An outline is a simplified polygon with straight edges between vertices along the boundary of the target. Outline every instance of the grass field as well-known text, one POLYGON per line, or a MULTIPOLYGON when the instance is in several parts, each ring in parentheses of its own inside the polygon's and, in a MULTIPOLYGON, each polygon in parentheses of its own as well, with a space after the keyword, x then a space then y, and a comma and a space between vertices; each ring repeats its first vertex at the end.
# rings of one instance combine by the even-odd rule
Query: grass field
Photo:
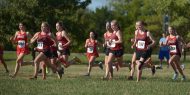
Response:
MULTIPOLYGON (((65 69, 65 73, 62 79, 58 79, 55 74, 48 74, 46 80, 42 80, 40 75, 37 80, 29 80, 28 77, 32 76, 34 67, 32 66, 25 66, 20 69, 18 76, 14 79, 9 78, 7 73, 6 74, 2 65, 0 65, 0 95, 190 95, 190 68, 189 61, 190 63, 190 58, 188 55, 187 61, 183 62, 185 65, 185 72, 187 80, 183 82, 180 81, 181 76, 179 76, 178 80, 174 81, 171 79, 173 75, 173 71, 171 67, 167 69, 165 64, 162 70, 158 69, 154 77, 151 74, 150 69, 143 69, 143 76, 142 80, 138 83, 136 81, 136 72, 135 75, 135 79, 131 81, 127 80, 126 77, 129 76, 129 71, 127 67, 122 68, 117 72, 115 69, 114 74, 114 80, 104 81, 100 78, 104 75, 104 70, 99 69, 97 66, 92 69, 91 77, 84 77, 83 74, 85 74, 87 70, 87 65, 75 65, 68 67, 70 68, 65 69)), ((15 64, 15 60, 16 56, 14 52, 8 52, 10 53, 5 53, 4 57, 8 66, 10 73, 13 73, 15 64)), ((77 56, 83 60, 83 62, 87 63, 84 55, 78 54, 71 54, 77 56)), ((157 56, 154 55, 153 58, 154 63, 158 63, 157 56)), ((131 57, 131 55, 124 55, 125 60, 129 60, 131 57)), ((24 60, 29 60, 32 58, 28 55, 24 60)), ((97 60, 102 60, 104 56, 100 56, 97 60)))

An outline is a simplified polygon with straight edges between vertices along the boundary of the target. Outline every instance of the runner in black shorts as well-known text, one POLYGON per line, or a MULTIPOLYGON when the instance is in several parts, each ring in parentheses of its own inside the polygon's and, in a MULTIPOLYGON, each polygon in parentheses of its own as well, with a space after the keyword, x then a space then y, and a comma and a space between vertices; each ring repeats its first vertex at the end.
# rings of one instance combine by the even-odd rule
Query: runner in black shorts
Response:
POLYGON ((142 21, 138 21, 137 23, 136 21, 136 26, 137 30, 135 32, 135 41, 132 47, 136 46, 136 61, 138 69, 137 70, 137 82, 139 82, 141 78, 142 70, 143 64, 144 66, 145 61, 149 56, 150 55, 150 51, 146 51, 150 48, 155 44, 155 42, 152 37, 149 31, 145 30, 143 26, 144 26, 144 22, 142 21), (150 44, 149 45, 149 40, 153 42, 150 44))
POLYGON ((82 61, 78 58, 76 57, 75 56, 72 60, 68 61, 70 53, 69 47, 70 49, 71 40, 67 33, 65 28, 62 22, 57 22, 56 25, 57 34, 56 32, 56 38, 58 45, 58 59, 64 66, 66 68, 72 64, 76 62, 82 63, 80 62, 82 61))

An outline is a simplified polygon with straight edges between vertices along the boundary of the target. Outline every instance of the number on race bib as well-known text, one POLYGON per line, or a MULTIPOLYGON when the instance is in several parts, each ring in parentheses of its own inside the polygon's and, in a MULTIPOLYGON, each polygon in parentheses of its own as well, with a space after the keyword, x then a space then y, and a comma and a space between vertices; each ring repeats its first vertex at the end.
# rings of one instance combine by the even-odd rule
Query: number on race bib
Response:
POLYGON ((87 50, 88 53, 93 53, 94 49, 93 47, 88 47, 87 50))
POLYGON ((24 48, 25 46, 25 41, 23 40, 19 40, 18 43, 18 47, 20 48, 24 48))
POLYGON ((116 47, 116 44, 113 42, 116 40, 112 40, 111 43, 110 47, 112 47, 112 48, 116 47))
POLYGON ((170 52, 175 53, 177 52, 176 45, 170 45, 170 52))
POLYGON ((37 48, 39 49, 43 49, 43 42, 37 42, 37 48))
POLYGON ((58 50, 63 50, 62 43, 60 41, 58 44, 58 50))
POLYGON ((145 49, 145 41, 138 41, 137 44, 137 48, 141 49, 145 49))

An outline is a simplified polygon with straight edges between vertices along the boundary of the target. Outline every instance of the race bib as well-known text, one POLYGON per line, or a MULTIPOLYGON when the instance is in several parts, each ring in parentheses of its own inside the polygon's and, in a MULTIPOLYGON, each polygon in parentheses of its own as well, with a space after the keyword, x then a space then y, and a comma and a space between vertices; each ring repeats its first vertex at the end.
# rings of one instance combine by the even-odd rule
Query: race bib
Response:
POLYGON ((94 49, 93 47, 88 47, 87 50, 88 53, 93 53, 94 49))
POLYGON ((43 42, 37 42, 37 48, 39 49, 43 49, 43 42))
POLYGON ((170 52, 175 53, 177 52, 176 45, 170 45, 170 52))
POLYGON ((145 41, 138 41, 137 44, 137 48, 141 49, 145 49, 145 41))
POLYGON ((19 40, 18 43, 18 47, 20 48, 24 48, 25 46, 25 41, 23 40, 19 40))
POLYGON ((112 40, 110 47, 114 48, 115 46, 116 48, 116 44, 113 42, 116 40, 112 40))
POLYGON ((58 44, 58 50, 63 50, 62 43, 60 41, 58 44))

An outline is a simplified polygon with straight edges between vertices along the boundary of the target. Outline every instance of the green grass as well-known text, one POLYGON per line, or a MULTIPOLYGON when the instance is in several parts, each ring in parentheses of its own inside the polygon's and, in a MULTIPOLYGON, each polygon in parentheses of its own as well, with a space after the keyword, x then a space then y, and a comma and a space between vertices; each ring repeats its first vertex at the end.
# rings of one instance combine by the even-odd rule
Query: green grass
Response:
MULTIPOLYGON (((87 65, 75 65, 71 66, 65 70, 65 74, 62 79, 57 79, 57 76, 53 74, 48 74, 46 80, 42 80, 40 75, 37 80, 29 80, 28 77, 32 76, 34 67, 30 66, 25 66, 20 69, 18 76, 14 79, 9 78, 7 74, 4 73, 4 69, 2 65, 0 65, 0 95, 190 95, 190 79, 189 81, 190 76, 189 71, 190 73, 190 65, 187 63, 190 62, 190 57, 188 56, 188 60, 184 62, 186 67, 184 71, 187 77, 187 80, 183 82, 180 81, 180 75, 178 80, 174 81, 171 79, 173 74, 172 68, 167 69, 165 64, 163 70, 157 70, 155 77, 151 75, 150 69, 143 69, 143 75, 142 80, 137 84, 135 76, 135 80, 130 81, 125 78, 129 75, 129 71, 127 67, 121 68, 118 72, 114 70, 114 79, 109 81, 104 81, 100 79, 104 75, 104 71, 99 69, 98 67, 93 67, 91 77, 86 77, 82 76, 87 70, 87 65)), ((15 60, 16 56, 12 51, 11 53, 5 53, 4 57, 9 68, 11 73, 13 73, 15 64, 15 60)), ((71 54, 81 58, 85 64, 87 64, 86 57, 81 54, 71 54)), ((124 55, 125 60, 129 60, 131 57, 131 55, 124 55)), ((155 54, 153 58, 154 63, 158 63, 157 57, 155 54)), ((103 60, 104 57, 102 55, 96 60, 103 60)), ((30 60, 31 58, 30 56, 26 56, 25 60, 30 60)), ((136 72, 135 75, 136 77, 136 72)))

